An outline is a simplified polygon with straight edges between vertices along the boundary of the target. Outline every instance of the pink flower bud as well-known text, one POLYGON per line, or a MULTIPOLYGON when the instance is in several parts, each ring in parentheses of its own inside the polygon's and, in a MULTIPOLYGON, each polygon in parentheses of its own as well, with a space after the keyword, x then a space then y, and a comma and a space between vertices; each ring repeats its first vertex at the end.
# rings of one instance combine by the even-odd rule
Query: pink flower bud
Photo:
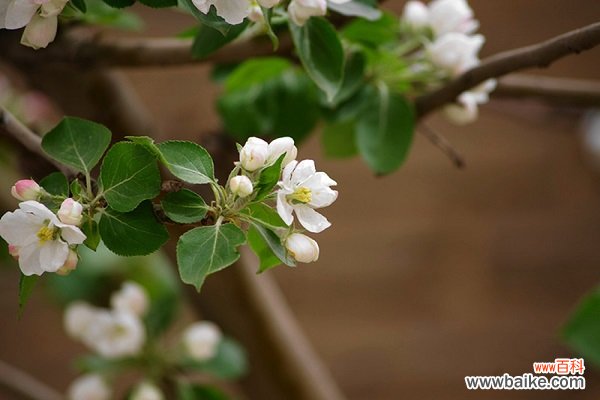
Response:
POLYGON ((71 249, 69 249, 69 253, 66 260, 64 264, 61 268, 57 270, 57 274, 62 275, 67 275, 76 268, 78 261, 78 256, 77 252, 71 249))
POLYGON ((8 251, 11 256, 16 260, 18 260, 19 256, 19 252, 20 248, 17 246, 8 244, 8 251))
POLYGON ((82 217, 83 207, 80 203, 76 201, 71 198, 66 198, 63 202, 57 214, 61 222, 68 224, 77 226, 81 223, 82 217))
POLYGON ((26 180, 21 180, 17 181, 11 189, 11 193, 13 197, 20 201, 37 200, 41 197, 42 190, 38 184, 33 180, 30 179, 26 180))

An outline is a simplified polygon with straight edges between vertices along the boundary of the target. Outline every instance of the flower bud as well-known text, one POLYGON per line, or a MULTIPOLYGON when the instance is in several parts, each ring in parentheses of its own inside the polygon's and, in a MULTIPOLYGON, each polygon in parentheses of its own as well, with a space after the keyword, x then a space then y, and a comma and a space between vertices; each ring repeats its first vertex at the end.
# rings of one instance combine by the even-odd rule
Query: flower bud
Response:
POLYGON ((252 183, 248 177, 241 175, 233 177, 230 181, 229 185, 231 192, 241 198, 247 197, 249 195, 253 192, 253 187, 252 183))
POLYGON ((319 254, 319 247, 316 241, 306 235, 298 233, 293 233, 285 240, 285 247, 293 258, 299 262, 306 263, 317 261, 319 254))
POLYGON ((94 320, 97 314, 96 309, 87 303, 81 301, 77 301, 70 304, 65 310, 63 324, 67 334, 74 338, 83 338, 94 320))
POLYGON ((35 49, 46 48, 50 42, 54 41, 57 32, 58 22, 58 17, 54 16, 46 18, 36 13, 26 27, 21 38, 21 44, 35 49))
POLYGON ((70 386, 68 390, 68 400, 109 400, 111 397, 111 390, 103 378, 97 374, 88 374, 77 378, 70 386))
POLYGON ((133 394, 128 398, 131 400, 164 400, 164 395, 157 386, 150 382, 143 382, 134 389, 133 394))
POLYGON ((71 198, 68 198, 63 201, 59 210, 57 214, 59 218, 63 223, 77 226, 80 225, 82 218, 83 207, 80 203, 76 201, 71 198))
POLYGON ((406 3, 404 9, 403 13, 402 18, 411 28, 416 29, 424 27, 428 25, 429 19, 429 13, 426 5, 420 1, 411 0, 406 3))
POLYGON ((57 270, 56 273, 63 276, 67 275, 76 268, 78 261, 78 256, 77 252, 72 249, 69 249, 69 253, 65 262, 62 267, 57 270))
POLYGON ((290 17, 295 24, 302 27, 311 16, 325 16, 327 9, 327 4, 326 0, 292 0, 288 7, 288 13, 290 17))
POLYGON ((264 20, 264 16, 261 7, 256 3, 251 6, 251 8, 248 17, 249 20, 256 23, 262 23, 264 20))
POLYGON ((145 289, 140 285, 131 281, 123 283, 122 288, 111 296, 111 304, 114 309, 125 312, 130 312, 136 315, 141 316, 145 314, 149 305, 149 300, 145 289))
POLYGON ((34 200, 38 201, 41 196, 42 190, 38 184, 33 180, 27 179, 29 180, 19 180, 12 186, 11 191, 12 196, 18 200, 23 201, 34 200))
POLYGON ((472 33, 479 27, 479 22, 473 18, 474 14, 466 0, 433 0, 429 5, 429 18, 430 24, 436 36, 441 36, 448 33, 453 32, 468 34, 472 33))
POLYGON ((204 361, 210 359, 215 356, 222 334, 219 328, 214 324, 210 322, 198 322, 189 326, 183 333, 182 339, 186 350, 190 356, 199 361, 204 361))
POLYGON ((478 53, 486 39, 481 35, 468 36, 461 33, 448 33, 435 40, 434 42, 427 46, 427 53, 432 63, 439 68, 446 69, 451 76, 456 76, 479 64, 478 53))
POLYGON ((292 161, 296 159, 297 153, 297 149, 292 138, 288 137, 283 137, 273 140, 268 146, 268 156, 267 163, 271 164, 275 162, 281 155, 285 153, 286 155, 283 160, 281 166, 284 167, 292 161))
POLYGON ((8 253, 16 260, 20 259, 19 258, 19 254, 20 248, 17 246, 8 244, 8 253))
POLYGON ((268 143, 261 139, 254 137, 250 137, 240 152, 240 160, 242 167, 246 170, 251 172, 261 168, 264 166, 268 156, 268 143))

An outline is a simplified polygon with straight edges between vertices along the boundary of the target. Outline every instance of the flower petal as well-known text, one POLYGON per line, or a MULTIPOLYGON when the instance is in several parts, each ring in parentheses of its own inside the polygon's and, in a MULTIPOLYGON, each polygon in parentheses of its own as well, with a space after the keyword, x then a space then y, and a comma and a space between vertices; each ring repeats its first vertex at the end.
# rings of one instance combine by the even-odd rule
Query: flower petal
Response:
POLYGON ((37 242, 36 234, 41 226, 42 221, 38 221, 38 218, 26 213, 21 210, 15 210, 17 211, 5 213, 0 220, 0 235, 7 243, 21 247, 37 242))
POLYGON ((331 224, 325 217, 309 207, 304 205, 300 205, 296 206, 293 206, 299 221, 304 228, 311 232, 316 233, 321 232, 331 226, 331 224))
POLYGON ((67 259, 69 253, 69 249, 68 245, 60 240, 55 240, 47 242, 41 246, 40 257, 41 268, 48 272, 55 272, 64 265, 67 259))
POLYGON ((292 173, 291 178, 291 182, 293 186, 295 186, 301 183, 307 179, 312 175, 316 173, 315 164, 313 160, 307 159, 307 160, 300 161, 292 173))
POLYGON ((14 0, 8 6, 5 19, 5 23, 6 29, 17 29, 21 28, 25 26, 29 23, 36 12, 40 6, 32 1, 30 0, 14 0))
POLYGON ((31 244, 21 248, 19 254, 19 266, 23 274, 27 276, 36 275, 41 275, 45 272, 40 261, 40 256, 41 248, 36 244, 31 244))
POLYGON ((251 10, 251 5, 250 1, 246 0, 215 0, 214 3, 217 11, 217 15, 221 16, 225 21, 232 25, 239 24, 243 22, 244 18, 248 16, 251 10))
POLYGON ((283 170, 282 175, 282 182, 284 185, 291 186, 291 177, 294 170, 298 164, 298 161, 294 160, 287 164, 283 170))
POLYGON ((30 200, 19 203, 20 209, 24 211, 32 214, 39 217, 43 220, 49 219, 52 223, 58 220, 55 214, 44 205, 36 201, 30 200))
POLYGON ((287 194, 285 190, 280 190, 277 194, 277 211, 279 215, 282 219, 287 225, 291 225, 294 219, 292 214, 293 208, 287 201, 286 196, 287 194))
POLYGON ((87 237, 78 227, 72 225, 64 224, 60 222, 54 225, 61 228, 61 235, 64 240, 70 245, 77 244, 82 244, 87 237))

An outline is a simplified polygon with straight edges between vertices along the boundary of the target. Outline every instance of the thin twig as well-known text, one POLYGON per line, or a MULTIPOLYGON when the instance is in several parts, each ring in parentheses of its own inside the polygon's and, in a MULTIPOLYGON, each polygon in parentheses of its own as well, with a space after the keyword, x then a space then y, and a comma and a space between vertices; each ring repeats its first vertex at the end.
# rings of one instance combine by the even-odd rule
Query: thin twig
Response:
POLYGON ((0 386, 8 390, 15 395, 22 399, 33 400, 64 400, 64 396, 62 395, 54 389, 41 382, 23 371, 0 360, 0 386))
POLYGON ((464 157, 460 154, 444 136, 434 131, 431 127, 424 123, 422 123, 417 127, 418 131, 430 141, 434 146, 438 148, 448 157, 455 167, 459 169, 463 169, 466 165, 464 157))
POLYGON ((496 54, 486 59, 478 66, 470 70, 437 90, 417 98, 415 104, 418 116, 422 118, 432 111, 450 102, 454 101, 459 94, 478 85, 488 79, 502 76, 520 70, 533 67, 546 67, 555 61, 570 54, 576 54, 592 48, 600 43, 600 22, 560 35, 538 44, 528 46, 496 54))

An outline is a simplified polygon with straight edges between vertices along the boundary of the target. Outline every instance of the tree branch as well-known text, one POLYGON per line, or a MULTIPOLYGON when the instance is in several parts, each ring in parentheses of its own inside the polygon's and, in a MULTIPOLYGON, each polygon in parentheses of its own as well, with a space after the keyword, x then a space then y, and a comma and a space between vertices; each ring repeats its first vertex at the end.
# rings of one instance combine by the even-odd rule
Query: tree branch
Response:
POLYGON ((64 396, 53 389, 24 372, 0 360, 0 386, 8 390, 15 395, 19 396, 19 398, 30 400, 64 400, 64 396))
POLYGON ((429 113, 447 103, 454 101, 458 95, 467 90, 474 87, 488 79, 502 76, 520 70, 533 67, 543 68, 548 66, 553 62, 569 54, 576 54, 592 48, 600 43, 600 22, 560 35, 538 44, 528 46, 500 53, 483 60, 480 65, 472 69, 440 88, 417 98, 415 102, 418 117, 422 118, 429 113))

